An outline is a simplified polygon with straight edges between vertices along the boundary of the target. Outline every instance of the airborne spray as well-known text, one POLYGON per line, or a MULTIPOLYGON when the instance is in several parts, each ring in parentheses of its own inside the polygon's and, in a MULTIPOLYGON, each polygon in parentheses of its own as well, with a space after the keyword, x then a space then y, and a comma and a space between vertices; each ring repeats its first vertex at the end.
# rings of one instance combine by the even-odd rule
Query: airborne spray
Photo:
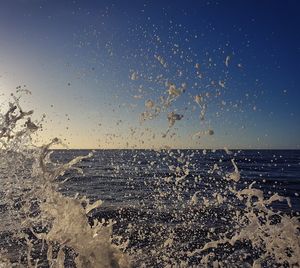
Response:
MULTIPOLYGON (((98 28, 92 24, 84 27, 83 34, 74 34, 73 39, 80 49, 85 49, 81 56, 88 62, 102 67, 103 73, 95 75, 95 81, 111 78, 101 98, 106 98, 112 86, 113 96, 120 90, 120 98, 115 97, 110 105, 112 109, 130 107, 130 112, 135 111, 135 119, 126 121, 127 114, 117 119, 116 128, 106 128, 107 147, 123 144, 132 149, 112 150, 89 150, 53 149, 66 147, 59 138, 54 138, 43 145, 37 145, 34 138, 42 128, 43 117, 40 122, 34 119, 33 110, 23 110, 22 101, 27 90, 20 88, 0 108, 0 267, 71 267, 86 268, 159 267, 298 267, 300 263, 300 239, 299 196, 294 187, 299 182, 299 152, 258 151, 236 150, 223 145, 221 150, 205 149, 177 149, 176 145, 191 144, 190 148, 204 148, 207 140, 214 146, 216 136, 222 139, 222 128, 238 132, 239 124, 245 121, 244 115, 259 110, 252 102, 251 95, 238 92, 244 85, 247 74, 241 72, 243 65, 236 59, 228 41, 223 47, 198 49, 205 43, 205 36, 198 42, 199 35, 168 18, 166 24, 157 25, 148 18, 144 24, 133 25, 128 32, 106 28, 106 21, 98 28), (287 180, 277 183, 276 179, 286 172, 287 180), (230 73, 231 68, 240 76, 235 82, 230 73), (291 169, 286 168, 288 160, 293 165, 291 169), (233 99, 232 95, 238 96, 242 99, 233 99), (119 42, 125 34, 125 41, 119 42), (101 62, 107 57, 107 62, 101 62)), ((84 12, 83 22, 90 13, 78 7, 72 14, 84 12)), ((76 66, 76 75, 83 79, 89 78, 86 68, 78 76, 76 66)), ((106 7, 102 18, 108 18, 111 10, 106 7)), ((144 18, 145 5, 141 11, 144 18)), ((253 97, 257 93, 253 88, 253 97)))
POLYGON ((93 153, 83 156, 79 156, 66 163, 56 163, 51 160, 51 146, 61 142, 57 139, 46 145, 38 147, 32 144, 31 136, 40 126, 31 119, 33 111, 23 111, 19 103, 19 99, 13 95, 12 100, 1 115, 1 207, 2 211, 1 230, 1 259, 3 267, 9 267, 13 264, 28 267, 42 267, 47 264, 53 267, 96 267, 163 266, 225 266, 250 264, 254 267, 274 265, 287 265, 291 267, 299 264, 299 217, 293 217, 272 208, 273 202, 284 202, 290 208, 290 199, 276 194, 266 196, 262 190, 255 188, 255 182, 243 187, 240 183, 241 175, 234 155, 229 154, 231 167, 229 172, 226 166, 211 162, 212 166, 203 174, 196 160, 204 153, 199 150, 168 150, 143 152, 129 154, 128 166, 132 165, 131 170, 142 158, 145 163, 143 174, 154 173, 151 180, 144 179, 143 186, 149 192, 140 205, 134 205, 117 209, 119 216, 98 220, 94 217, 87 216, 94 211, 101 212, 101 200, 90 204, 89 199, 83 196, 67 197, 58 191, 67 181, 63 176, 68 172, 82 173, 78 163, 94 158, 93 153), (157 159, 165 168, 165 174, 158 173, 157 159))

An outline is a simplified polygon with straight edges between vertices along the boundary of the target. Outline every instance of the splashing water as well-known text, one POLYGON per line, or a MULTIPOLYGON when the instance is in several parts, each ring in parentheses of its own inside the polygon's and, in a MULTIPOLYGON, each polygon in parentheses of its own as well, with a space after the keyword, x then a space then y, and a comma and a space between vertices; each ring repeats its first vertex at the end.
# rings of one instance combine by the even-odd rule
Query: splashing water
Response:
MULTIPOLYGON (((129 267, 129 259, 121 250, 121 246, 112 244, 112 221, 102 222, 96 220, 90 225, 86 214, 101 205, 100 201, 90 204, 88 198, 70 198, 62 195, 58 190, 60 182, 57 180, 67 171, 74 169, 78 172, 83 172, 78 168, 73 166, 83 160, 92 156, 92 154, 77 157, 65 164, 56 164, 50 161, 50 147, 61 142, 57 138, 47 145, 36 148, 31 142, 31 134, 39 128, 28 118, 34 111, 24 112, 19 105, 19 98, 14 97, 14 101, 9 103, 8 111, 1 116, 0 138, 2 146, 1 153, 1 204, 4 209, 2 221, 8 225, 1 226, 2 233, 7 232, 6 239, 17 242, 22 246, 18 256, 11 257, 13 262, 30 267, 37 267, 44 266, 46 261, 51 267, 64 267, 66 260, 67 249, 71 249, 73 256, 69 256, 77 267, 129 267), (44 256, 44 260, 36 257, 36 247, 39 247, 44 256)), ((0 265, 9 265, 9 251, 3 251, 0 265)))
MULTIPOLYGON (((32 136, 40 128, 40 124, 32 119, 33 111, 24 112, 19 103, 20 97, 12 96, 12 100, 0 113, 1 169, 1 208, 2 212, 0 266, 7 267, 187 267, 290 267, 299 266, 300 253, 299 216, 292 211, 290 199, 277 193, 265 192, 254 182, 250 183, 244 180, 239 169, 238 153, 225 148, 226 158, 222 158, 217 151, 212 159, 205 167, 199 160, 209 156, 206 150, 182 150, 134 151, 127 152, 125 164, 113 166, 111 172, 115 177, 124 175, 124 171, 129 170, 130 175, 127 179, 126 184, 136 196, 137 203, 130 200, 121 205, 106 213, 103 201, 93 200, 81 194, 71 195, 65 190, 74 177, 90 170, 81 168, 82 163, 98 157, 99 152, 91 152, 82 156, 78 156, 68 161, 54 161, 55 153, 50 149, 61 142, 55 138, 49 144, 38 147, 32 141, 32 136), (277 207, 278 202, 287 208, 285 212, 277 207)), ((186 117, 171 106, 187 90, 187 85, 183 82, 180 87, 167 80, 165 95, 157 99, 147 99, 144 104, 146 111, 141 114, 141 121, 158 117, 165 112, 169 127, 163 137, 180 121, 186 117)), ((200 120, 204 120, 207 109, 206 100, 211 96, 207 94, 192 96, 193 101, 200 107, 200 120)), ((194 137, 214 135, 212 128, 195 133, 194 137)), ((169 67, 165 59, 159 55, 155 57, 164 68, 169 67)), ((133 72, 130 77, 133 81, 140 79, 140 72, 133 72)), ((122 199, 122 188, 117 194, 116 199, 122 199)), ((230 56, 224 63, 228 67, 230 56)), ((197 63, 196 70, 201 67, 197 63)))
MULTIPOLYGON (((9 104, 6 112, 1 115, 1 197, 2 221, 1 232, 6 242, 2 243, 1 267, 10 267, 14 265, 29 267, 41 267, 49 265, 51 267, 127 267, 131 266, 164 267, 212 266, 217 267, 250 266, 254 267, 277 266, 298 266, 300 257, 299 218, 271 208, 274 202, 285 202, 291 207, 290 199, 276 194, 266 196, 262 190, 254 188, 254 183, 240 187, 241 176, 235 159, 231 158, 232 172, 215 163, 208 171, 209 177, 202 176, 194 160, 199 152, 167 151, 160 151, 149 153, 146 158, 162 159, 166 169, 165 175, 154 174, 153 180, 145 180, 144 185, 150 193, 141 205, 119 209, 119 216, 99 220, 95 217, 90 218, 91 213, 100 209, 103 202, 99 200, 91 204, 88 198, 76 196, 72 198, 64 195, 58 190, 66 183, 65 174, 73 170, 79 173, 84 172, 78 166, 79 162, 92 158, 94 154, 79 156, 64 164, 51 162, 51 146, 61 142, 57 139, 46 145, 37 147, 32 144, 31 137, 38 128, 38 123, 34 123, 31 118, 33 111, 24 112, 19 104, 19 98, 13 96, 13 101, 9 104), (20 248, 17 252, 13 247, 20 248)), ((146 168, 155 172, 155 163, 146 161, 146 168)))

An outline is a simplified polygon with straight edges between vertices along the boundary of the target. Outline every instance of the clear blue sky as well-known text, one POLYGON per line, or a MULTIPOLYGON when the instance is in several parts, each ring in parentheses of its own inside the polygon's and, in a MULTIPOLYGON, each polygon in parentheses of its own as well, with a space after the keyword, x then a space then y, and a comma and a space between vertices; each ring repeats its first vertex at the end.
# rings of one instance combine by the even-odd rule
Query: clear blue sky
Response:
MULTIPOLYGON (((66 140, 70 147, 82 148, 158 147, 167 145, 172 147, 243 148, 300 148, 300 89, 300 48, 299 19, 300 1, 98 1, 12 0, 0 2, 0 91, 6 95, 14 90, 16 86, 25 84, 32 92, 32 96, 24 98, 25 106, 32 106, 36 111, 37 118, 44 113, 48 116, 40 137, 44 141, 56 135, 66 140), (139 115, 146 110, 145 101, 151 99, 157 105, 161 96, 167 97, 167 81, 174 83, 177 87, 186 82, 187 89, 166 111, 162 111, 155 119, 139 124, 139 115), (161 137, 168 129, 167 115, 170 111, 184 116, 172 128, 165 139, 161 137), (195 95, 205 96, 206 112, 204 121, 199 120, 200 108, 194 100, 195 95), (214 129, 214 135, 207 135, 207 129, 214 129), (136 74, 137 79, 131 80, 132 73, 136 74), (194 133, 201 133, 200 140, 194 133), (161 64, 158 55, 166 65, 161 64)), ((2 103, 6 97, 0 95, 2 103)))

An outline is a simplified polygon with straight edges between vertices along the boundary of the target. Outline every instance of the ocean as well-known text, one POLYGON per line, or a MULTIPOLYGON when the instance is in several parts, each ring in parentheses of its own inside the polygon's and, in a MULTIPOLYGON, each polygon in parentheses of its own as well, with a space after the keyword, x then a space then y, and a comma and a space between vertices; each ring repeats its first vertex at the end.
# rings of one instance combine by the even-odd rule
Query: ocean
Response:
MULTIPOLYGON (((300 178, 300 150, 294 150, 135 150, 53 150, 44 166, 39 159, 43 176, 48 179, 31 181, 34 176, 31 172, 26 175, 25 169, 32 168, 32 156, 26 164, 22 163, 22 181, 30 181, 29 185, 20 184, 20 180, 14 181, 15 193, 11 206, 2 197, 1 208, 2 217, 0 246, 2 255, 8 260, 9 267, 41 267, 292 267, 299 264, 298 253, 299 246, 300 178), (56 170, 64 164, 89 154, 88 158, 81 158, 54 175, 49 170, 56 170), (52 179, 56 180, 54 189, 52 184, 48 184, 52 179)), ((17 164, 19 155, 11 157, 17 164)))
MULTIPOLYGON (((83 174, 69 173, 62 178, 71 177, 61 190, 64 194, 73 196, 77 193, 87 196, 91 200, 101 199, 103 203, 102 208, 118 209, 122 207, 137 206, 142 203, 151 203, 151 198, 156 180, 172 175, 169 166, 178 164, 178 159, 181 155, 183 161, 189 160, 189 173, 185 180, 190 180, 187 187, 193 192, 204 190, 202 183, 194 184, 194 178, 200 176, 204 182, 211 176, 219 176, 216 174, 211 174, 214 164, 218 163, 219 168, 224 169, 228 172, 232 170, 231 159, 234 158, 241 174, 239 185, 249 185, 255 181, 257 186, 266 193, 273 192, 291 198, 293 210, 300 212, 300 198, 294 194, 300 193, 300 150, 232 150, 229 155, 223 150, 200 150, 177 150, 165 151, 143 150, 93 150, 93 157, 84 160, 78 166, 83 169, 83 174)), ((66 162, 79 155, 86 155, 92 150, 56 150, 52 155, 53 161, 66 162)), ((278 204, 274 206, 281 210, 285 207, 278 204)), ((181 165, 185 164, 179 161, 181 165)))

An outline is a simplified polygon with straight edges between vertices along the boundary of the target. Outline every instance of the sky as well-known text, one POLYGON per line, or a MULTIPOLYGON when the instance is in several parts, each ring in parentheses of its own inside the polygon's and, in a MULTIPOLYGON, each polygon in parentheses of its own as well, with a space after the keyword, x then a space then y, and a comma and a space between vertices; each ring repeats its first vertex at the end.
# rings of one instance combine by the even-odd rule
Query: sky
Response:
POLYGON ((2 109, 9 98, 9 94, 15 92, 17 87, 30 90, 32 94, 23 94, 21 104, 26 108, 35 110, 35 120, 40 121, 46 115, 42 123, 43 127, 37 134, 38 143, 46 143, 54 137, 60 137, 69 148, 160 148, 164 147, 179 148, 257 148, 300 149, 300 143, 300 79, 299 72, 300 66, 299 1, 127 1, 114 1, 0 0, 0 101, 2 109))

